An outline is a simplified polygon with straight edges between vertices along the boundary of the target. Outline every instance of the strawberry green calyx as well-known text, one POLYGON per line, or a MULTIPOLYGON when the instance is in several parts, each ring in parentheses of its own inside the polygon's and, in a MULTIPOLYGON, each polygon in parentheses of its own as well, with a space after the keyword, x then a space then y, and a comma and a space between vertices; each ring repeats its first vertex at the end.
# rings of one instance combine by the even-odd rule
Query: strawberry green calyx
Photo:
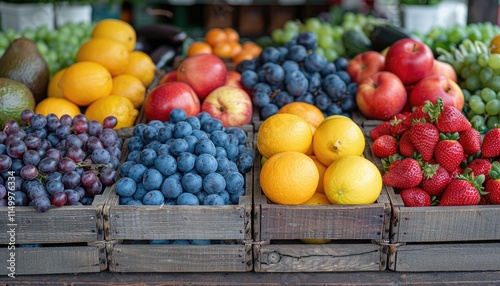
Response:
POLYGON ((494 180, 500 179, 500 162, 496 161, 494 161, 491 166, 491 168, 488 174, 489 174, 490 178, 494 180))
POLYGON ((423 174, 425 179, 431 179, 436 173, 440 165, 438 164, 430 164, 426 162, 426 163, 423 164, 422 169, 423 174))
POLYGON ((440 133, 440 135, 439 135, 441 140, 453 140, 457 141, 459 138, 459 133, 457 132, 453 133, 440 133))
POLYGON ((437 121, 439 116, 444 109, 444 103, 441 97, 438 97, 437 100, 436 104, 434 104, 428 100, 424 103, 423 111, 428 113, 430 118, 431 122, 435 122, 437 121))
POLYGON ((485 182, 485 177, 483 174, 476 176, 472 173, 470 168, 468 168, 464 170, 463 174, 458 174, 456 177, 457 179, 464 180, 468 182, 475 188, 476 188, 480 195, 483 195, 488 194, 482 190, 485 188, 483 186, 484 180, 485 182))
POLYGON ((399 161, 403 159, 403 157, 399 154, 397 153, 393 155, 382 159, 381 160, 384 171, 385 172, 387 172, 391 164, 397 161, 399 161))

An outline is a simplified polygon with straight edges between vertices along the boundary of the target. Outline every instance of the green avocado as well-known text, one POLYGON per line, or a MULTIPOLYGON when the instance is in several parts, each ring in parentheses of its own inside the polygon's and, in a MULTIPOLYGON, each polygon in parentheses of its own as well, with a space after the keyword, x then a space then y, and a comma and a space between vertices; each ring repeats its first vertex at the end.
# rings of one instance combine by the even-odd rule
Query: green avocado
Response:
POLYGON ((27 109, 34 110, 35 106, 35 101, 33 95, 29 89, 26 85, 20 82, 7 78, 0 78, 0 129, 4 123, 10 120, 15 120, 21 123, 21 114, 23 110, 27 109))
POLYGON ((0 77, 12 79, 25 84, 31 91, 37 103, 46 98, 47 96, 47 89, 50 78, 49 68, 47 63, 37 48, 36 43, 27 38, 18 38, 10 43, 2 57, 0 59, 0 77))

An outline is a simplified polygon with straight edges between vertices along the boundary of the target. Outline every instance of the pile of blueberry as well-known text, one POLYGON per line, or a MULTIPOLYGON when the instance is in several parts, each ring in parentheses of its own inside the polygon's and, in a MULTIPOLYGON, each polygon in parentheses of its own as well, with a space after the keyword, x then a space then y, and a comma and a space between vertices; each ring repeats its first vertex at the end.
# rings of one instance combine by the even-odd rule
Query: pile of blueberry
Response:
POLYGON ((129 152, 125 162, 121 165, 120 172, 121 177, 116 184, 116 192, 119 196, 120 205, 224 205, 238 204, 240 196, 245 195, 245 180, 244 175, 252 169, 255 152, 246 145, 248 137, 245 131, 236 127, 225 128, 220 120, 211 117, 209 113, 202 112, 194 116, 188 117, 183 109, 174 109, 169 115, 170 120, 164 122, 156 120, 136 125, 133 132, 133 136, 126 142, 129 152))

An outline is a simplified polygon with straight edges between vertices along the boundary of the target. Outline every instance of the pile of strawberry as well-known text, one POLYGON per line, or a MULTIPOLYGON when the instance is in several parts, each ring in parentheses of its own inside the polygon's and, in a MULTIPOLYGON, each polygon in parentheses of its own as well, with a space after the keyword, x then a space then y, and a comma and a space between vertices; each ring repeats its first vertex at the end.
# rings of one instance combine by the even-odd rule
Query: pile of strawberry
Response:
POLYGON ((442 100, 438 99, 436 105, 428 102, 409 113, 399 114, 389 121, 385 121, 377 126, 370 132, 370 136, 373 140, 372 149, 373 154, 382 159, 384 170, 383 181, 385 185, 394 187, 396 192, 400 194, 406 206, 429 206, 433 205, 446 206, 489 204, 500 204, 500 136, 500 128, 494 128, 488 131, 482 140, 480 134, 471 124, 461 111, 452 106, 444 106, 442 100))

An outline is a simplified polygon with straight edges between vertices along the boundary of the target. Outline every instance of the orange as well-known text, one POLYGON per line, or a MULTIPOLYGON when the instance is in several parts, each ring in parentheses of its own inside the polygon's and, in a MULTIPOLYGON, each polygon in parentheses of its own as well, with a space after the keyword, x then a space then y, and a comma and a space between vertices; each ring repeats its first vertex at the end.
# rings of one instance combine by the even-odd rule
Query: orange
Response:
POLYGON ((321 122, 313 136, 313 148, 315 156, 325 165, 328 166, 336 160, 349 155, 361 156, 363 154, 365 146, 365 140, 364 135, 360 127, 350 118, 342 116, 330 116, 321 122))
POLYGON ((318 184, 318 186, 316 190, 317 193, 321 193, 324 194, 324 190, 323 183, 324 174, 328 166, 326 166, 319 161, 315 156, 309 156, 314 162, 315 163, 319 173, 320 179, 320 184, 318 184))
POLYGON ((208 30, 205 35, 205 40, 209 45, 214 46, 218 43, 223 42, 224 42, 227 40, 227 36, 224 30, 220 28, 213 28, 209 30, 208 30))
MULTIPOLYGON (((303 204, 306 205, 329 205, 331 204, 325 194, 320 193, 316 192, 308 201, 303 204)), ((332 240, 330 239, 302 239, 300 240, 304 243, 311 244, 323 244, 328 243, 332 240)), ((321 183, 321 178, 320 180, 320 185, 321 183)))
POLYGON ((213 48, 213 54, 217 55, 218 57, 225 58, 231 58, 233 53, 232 52, 232 48, 230 43, 225 41, 221 42, 218 42, 213 48))
POLYGON ((317 128, 318 126, 325 118, 322 112, 319 108, 314 105, 308 103, 302 102, 291 102, 281 107, 278 111, 278 113, 289 113, 298 115, 305 119, 310 124, 317 128))
POLYGON ((232 57, 232 62, 236 64, 237 64, 245 60, 252 60, 255 56, 252 54, 244 50, 241 51, 241 52, 236 55, 232 57))
POLYGON ((92 32, 91 37, 94 38, 108 38, 113 39, 120 42, 124 44, 129 52, 133 51, 135 47, 136 41, 136 33, 133 27, 128 23, 122 20, 116 19, 103 19, 96 24, 92 32))
POLYGON ((46 116, 50 113, 57 115, 60 119, 64 114, 71 116, 72 118, 77 115, 82 113, 77 105, 70 101, 64 98, 52 97, 43 100, 36 105, 34 112, 46 116))
POLYGON ((282 114, 275 114, 264 120, 259 128, 256 145, 261 155, 268 158, 280 152, 293 151, 304 153, 309 150, 312 140, 312 130, 309 124, 304 119, 297 115, 284 113, 282 114))
POLYGON ((229 28, 224 28, 223 30, 226 35, 226 41, 231 42, 239 42, 239 34, 237 31, 232 28, 227 27, 229 28))
POLYGON ((66 68, 64 68, 55 73, 54 75, 50 80, 48 86, 47 96, 49 97, 64 98, 64 96, 58 85, 59 85, 59 82, 63 75, 66 70, 66 68))
POLYGON ((490 53, 500 53, 500 34, 499 34, 495 36, 491 39, 491 40, 489 44, 490 53))
POLYGON ((68 67, 66 71, 59 82, 59 86, 65 98, 80 106, 86 106, 98 99, 109 95, 112 89, 112 77, 108 70, 105 67, 98 63, 85 61, 86 62, 78 62, 68 67))
POLYGON ((108 116, 112 115, 117 118, 118 122, 114 129, 118 129, 133 126, 135 120, 139 113, 138 109, 135 109, 131 101, 127 98, 123 96, 115 95, 109 95, 98 100, 94 102, 86 108, 85 115, 88 120, 96 120, 102 124, 104 119, 108 116))
POLYGON ((239 54, 242 50, 241 44, 237 42, 229 42, 229 44, 231 48, 231 58, 234 57, 239 54))
POLYGON ((107 38, 93 38, 84 43, 79 49, 76 56, 76 61, 91 61, 99 63, 108 69, 112 76, 114 76, 125 72, 129 62, 129 53, 125 45, 115 40, 107 38))
MULTIPOLYGON (((312 156, 314 155, 314 151, 312 143, 309 148, 305 153, 307 155, 312 156)), ((314 134, 316 130, 316 129, 313 125, 309 124, 309 126, 314 137, 314 134)))
POLYGON ((193 55, 200 54, 211 54, 212 52, 212 46, 209 44, 203 41, 197 41, 195 42, 194 42, 190 45, 189 46, 186 54, 188 57, 193 55))
POLYGON ((291 152, 281 152, 270 157, 262 167, 260 174, 260 185, 264 193, 271 202, 279 204, 289 204, 293 205, 302 204, 308 201, 314 194, 319 182, 319 174, 315 164, 311 158, 304 154, 299 152, 289 151, 291 152))
POLYGON ((262 47, 252 41, 247 41, 242 44, 242 50, 247 52, 253 55, 254 56, 259 56, 262 51, 262 47))
POLYGON ((150 56, 144 52, 140 51, 134 51, 129 54, 128 64, 124 72, 124 73, 128 74, 133 75, 140 79, 144 86, 147 87, 151 84, 154 78, 156 70, 156 66, 150 56))
POLYGON ((145 99, 146 88, 142 83, 140 79, 132 75, 126 74, 122 74, 113 78, 113 86, 111 94, 123 96, 127 98, 131 101, 135 108, 139 108, 141 106, 145 99))
POLYGON ((380 172, 374 163, 363 157, 351 155, 343 157, 331 164, 325 172, 323 181, 325 193, 329 200, 333 204, 371 204, 375 202, 381 193, 383 185, 380 172))

